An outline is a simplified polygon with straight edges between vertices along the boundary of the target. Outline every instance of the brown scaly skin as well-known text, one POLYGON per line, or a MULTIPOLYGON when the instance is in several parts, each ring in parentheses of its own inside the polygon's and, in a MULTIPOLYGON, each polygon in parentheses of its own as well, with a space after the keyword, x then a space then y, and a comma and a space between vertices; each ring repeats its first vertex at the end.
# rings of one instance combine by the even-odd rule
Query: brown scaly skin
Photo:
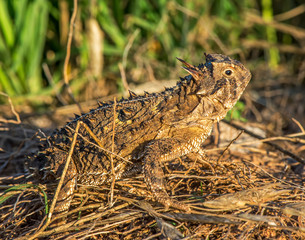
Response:
POLYGON ((198 152, 201 145, 210 134, 214 123, 224 118, 227 113, 235 104, 240 97, 251 78, 251 74, 241 63, 226 56, 218 54, 207 54, 205 64, 201 64, 197 67, 189 64, 178 58, 185 66, 184 69, 190 74, 179 81, 176 86, 160 93, 144 94, 144 96, 137 96, 132 92, 129 99, 124 99, 117 101, 115 119, 113 114, 115 105, 111 102, 103 103, 97 108, 82 116, 78 116, 72 121, 49 137, 42 150, 31 159, 30 165, 38 167, 35 174, 44 180, 59 179, 63 170, 77 122, 81 121, 88 126, 91 130, 100 140, 105 151, 84 140, 84 138, 88 140, 92 143, 96 143, 84 127, 80 127, 80 133, 83 137, 78 136, 71 163, 66 176, 63 187, 59 195, 56 211, 65 211, 69 208, 73 193, 77 183, 95 185, 100 185, 112 181, 111 166, 111 157, 113 129, 113 124, 115 120, 114 154, 112 155, 114 163, 116 179, 120 179, 135 170, 131 169, 141 164, 143 168, 144 176, 147 185, 156 200, 161 203, 167 208, 172 207, 186 211, 191 208, 169 197, 165 189, 165 181, 161 163, 193 152, 198 152))

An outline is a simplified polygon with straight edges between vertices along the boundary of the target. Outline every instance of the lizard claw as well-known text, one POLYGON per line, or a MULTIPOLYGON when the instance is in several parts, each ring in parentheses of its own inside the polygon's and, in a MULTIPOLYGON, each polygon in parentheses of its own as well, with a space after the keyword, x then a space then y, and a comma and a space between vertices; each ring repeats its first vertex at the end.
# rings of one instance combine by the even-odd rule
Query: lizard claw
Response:
POLYGON ((165 207, 165 211, 168 211, 170 207, 172 207, 183 211, 188 213, 191 212, 191 208, 187 205, 183 203, 179 202, 176 200, 170 199, 172 198, 166 198, 168 199, 159 200, 159 202, 163 204, 165 207))

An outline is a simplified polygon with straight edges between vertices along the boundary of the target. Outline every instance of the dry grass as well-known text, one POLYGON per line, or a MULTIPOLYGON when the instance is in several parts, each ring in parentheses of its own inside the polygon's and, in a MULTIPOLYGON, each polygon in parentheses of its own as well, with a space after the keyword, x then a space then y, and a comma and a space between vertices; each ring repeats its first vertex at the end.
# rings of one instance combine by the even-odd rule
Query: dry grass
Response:
MULTIPOLYGON (((0 235, 4 239, 30 239, 35 236, 39 238, 68 239, 152 239, 156 237, 167 237, 171 239, 199 239, 203 238, 218 239, 224 238, 231 239, 268 239, 272 238, 289 239, 302 239, 305 235, 305 211, 303 170, 304 166, 290 158, 279 150, 260 144, 253 147, 242 146, 234 143, 224 152, 223 148, 216 148, 215 144, 211 143, 204 147, 208 148, 207 157, 203 157, 198 154, 192 154, 164 165, 169 193, 180 201, 191 206, 192 212, 187 214, 171 209, 167 211, 159 204, 153 201, 151 194, 147 189, 142 175, 132 178, 117 180, 114 185, 108 184, 99 187, 79 185, 68 213, 52 216, 49 226, 45 229, 48 210, 57 187, 56 183, 41 184, 25 180, 22 176, 18 178, 6 177, 1 178, 0 235), (240 146, 235 149, 234 145, 240 146)), ((15 134, 21 132, 31 132, 25 126, 9 123, 2 133, 2 139, 9 139, 11 143, 11 154, 3 154, 0 159, 2 165, 7 161, 2 175, 8 172, 21 175, 21 169, 14 166, 22 163, 23 155, 35 149, 35 140, 15 134), (25 147, 19 147, 21 141, 25 147)), ((296 149, 301 144, 294 142, 290 145, 296 149)))

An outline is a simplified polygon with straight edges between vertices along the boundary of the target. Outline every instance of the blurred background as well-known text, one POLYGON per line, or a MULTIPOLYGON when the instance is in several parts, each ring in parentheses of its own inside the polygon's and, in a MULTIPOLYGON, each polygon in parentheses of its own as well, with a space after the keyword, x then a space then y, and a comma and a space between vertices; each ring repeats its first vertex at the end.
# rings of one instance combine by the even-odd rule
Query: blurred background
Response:
MULTIPOLYGON (((266 98, 279 99, 278 109, 286 108, 292 97, 298 104, 294 107, 289 106, 293 115, 300 113, 303 115, 304 108, 299 103, 304 98, 305 54, 305 5, 303 0, 246 0, 242 1, 230 0, 192 0, 174 0, 170 1, 160 0, 113 0, 109 1, 95 0, 78 2, 71 48, 71 56, 67 68, 69 85, 75 100, 71 96, 63 79, 63 69, 66 53, 70 19, 75 5, 72 0, 47 1, 43 0, 0 0, 0 92, 8 94, 19 112, 30 111, 42 111, 79 102, 102 98, 114 94, 123 94, 127 88, 133 88, 146 82, 156 85, 162 80, 177 80, 179 76, 186 75, 180 67, 182 65, 176 60, 176 56, 196 65, 204 61, 203 53, 222 53, 240 60, 250 68, 254 76, 249 89, 254 91, 251 96, 261 104, 268 105, 266 98), (296 95, 301 99, 295 100, 296 95)), ((0 103, 8 105, 7 97, 1 94, 0 103)))

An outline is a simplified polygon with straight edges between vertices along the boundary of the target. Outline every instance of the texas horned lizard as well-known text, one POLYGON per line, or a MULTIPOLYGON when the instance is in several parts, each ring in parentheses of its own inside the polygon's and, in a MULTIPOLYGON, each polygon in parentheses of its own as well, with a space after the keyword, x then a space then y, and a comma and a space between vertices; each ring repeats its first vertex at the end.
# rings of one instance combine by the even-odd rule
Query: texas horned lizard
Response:
POLYGON ((172 207, 188 211, 189 207, 169 197, 165 189, 164 175, 161 162, 173 159, 186 154, 199 151, 201 145, 210 134, 214 123, 224 118, 226 114, 235 104, 243 92, 251 77, 250 72, 239 62, 221 54, 207 54, 206 63, 193 66, 178 58, 185 65, 184 69, 190 74, 179 81, 176 86, 159 93, 146 94, 139 96, 131 93, 129 99, 122 99, 115 104, 111 102, 103 103, 98 107, 85 114, 79 116, 49 137, 41 150, 32 158, 31 164, 39 167, 35 174, 45 180, 56 179, 60 177, 67 158, 77 123, 81 122, 86 125, 99 140, 101 147, 90 143, 97 143, 87 129, 81 127, 70 165, 59 197, 57 211, 63 211, 69 208, 72 196, 77 183, 99 185, 113 180, 112 170, 114 170, 116 180, 123 177, 141 164, 145 180, 155 199, 167 207, 172 207), (114 162, 112 169, 111 165, 111 158, 114 162), (115 121, 115 129, 112 128, 115 121), (112 138, 114 133, 114 142, 112 138))

